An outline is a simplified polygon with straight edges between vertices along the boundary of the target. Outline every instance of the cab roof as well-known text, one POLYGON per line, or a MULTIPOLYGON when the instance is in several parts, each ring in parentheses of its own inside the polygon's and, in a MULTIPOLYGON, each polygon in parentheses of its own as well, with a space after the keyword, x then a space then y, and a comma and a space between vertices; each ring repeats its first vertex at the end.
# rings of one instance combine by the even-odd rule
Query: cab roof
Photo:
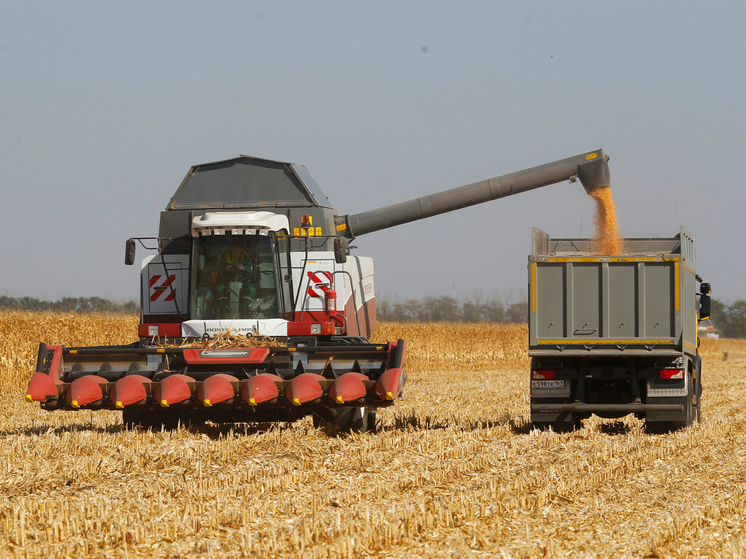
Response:
POLYGON ((236 158, 192 166, 167 206, 165 210, 210 209, 239 209, 273 207, 319 207, 332 208, 331 203, 308 171, 305 166, 243 155, 236 158))

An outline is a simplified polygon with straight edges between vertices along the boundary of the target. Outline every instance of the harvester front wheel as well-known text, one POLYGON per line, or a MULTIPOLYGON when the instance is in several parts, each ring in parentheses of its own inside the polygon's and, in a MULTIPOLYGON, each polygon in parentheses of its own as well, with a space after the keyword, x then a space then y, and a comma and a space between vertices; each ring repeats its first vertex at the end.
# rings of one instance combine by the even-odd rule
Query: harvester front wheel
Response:
POLYGON ((321 408, 313 413, 313 424, 315 428, 323 429, 329 435, 337 435, 342 433, 359 432, 374 432, 376 423, 376 415, 375 411, 369 411, 364 407, 347 407, 327 408, 321 408))
POLYGON ((124 408, 122 411, 122 415, 123 425, 125 430, 132 430, 139 427, 145 428, 143 415, 142 410, 137 409, 129 407, 131 408, 124 408))
POLYGON ((202 418, 191 415, 188 410, 158 410, 146 409, 126 408, 122 410, 123 412, 123 425, 126 430, 132 430, 136 428, 155 431, 166 430, 175 430, 180 425, 187 427, 193 426, 198 427, 202 426, 206 422, 202 418))

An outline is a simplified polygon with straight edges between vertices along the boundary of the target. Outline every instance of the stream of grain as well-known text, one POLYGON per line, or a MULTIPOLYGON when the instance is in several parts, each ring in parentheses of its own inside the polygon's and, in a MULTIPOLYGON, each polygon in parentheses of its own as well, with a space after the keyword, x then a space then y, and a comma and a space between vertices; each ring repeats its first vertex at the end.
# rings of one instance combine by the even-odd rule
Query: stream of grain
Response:
POLYGON ((594 243, 594 253, 598 255, 616 255, 623 251, 622 243, 619 235, 617 217, 616 219, 615 209, 610 187, 600 187, 591 191, 590 194, 596 202, 596 213, 594 219, 595 230, 594 243))

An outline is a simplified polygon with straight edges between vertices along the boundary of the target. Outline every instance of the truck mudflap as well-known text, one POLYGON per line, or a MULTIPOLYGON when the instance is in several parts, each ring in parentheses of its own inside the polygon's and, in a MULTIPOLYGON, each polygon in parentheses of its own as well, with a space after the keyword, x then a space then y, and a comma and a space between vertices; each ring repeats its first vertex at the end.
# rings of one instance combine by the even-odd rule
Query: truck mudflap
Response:
POLYGON ((593 404, 578 402, 571 403, 531 403, 531 412, 546 412, 551 413, 574 412, 601 413, 638 413, 655 411, 664 412, 685 412, 683 404, 649 404, 639 403, 617 404, 593 404))
POLYGON ((288 342, 288 346, 215 348, 159 347, 144 342, 123 346, 80 347, 72 348, 40 344, 36 368, 25 396, 28 402, 38 402, 47 410, 107 409, 128 411, 144 418, 169 409, 182 412, 195 411, 207 419, 252 422, 258 421, 291 420, 314 413, 318 408, 337 409, 356 407, 373 414, 377 408, 391 405, 401 396, 406 377, 404 371, 406 344, 403 340, 381 344, 371 344, 357 337, 318 344, 305 339, 288 342))

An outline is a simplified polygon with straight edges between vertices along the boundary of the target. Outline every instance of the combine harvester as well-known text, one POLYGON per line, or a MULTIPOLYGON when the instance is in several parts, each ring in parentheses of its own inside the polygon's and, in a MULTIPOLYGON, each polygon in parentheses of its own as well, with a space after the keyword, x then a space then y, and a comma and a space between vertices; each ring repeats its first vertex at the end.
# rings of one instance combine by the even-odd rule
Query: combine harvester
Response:
POLYGON ((373 430, 376 410, 402 396, 406 343, 402 340, 372 345, 368 340, 376 325, 372 258, 349 255, 348 243, 357 236, 559 182, 580 180, 586 190, 609 185, 608 157, 600 150, 367 212, 339 216, 305 167, 246 156, 192 167, 161 215, 159 237, 127 240, 125 263, 134 264, 136 244, 157 241, 158 254, 142 260, 140 342, 121 346, 75 347, 40 344, 37 365, 25 398, 38 403, 46 410, 122 409, 125 427, 172 428, 180 423, 294 421, 312 413, 315 424, 331 432, 373 430), (216 338, 227 334, 238 336, 240 347, 218 347, 216 338))

